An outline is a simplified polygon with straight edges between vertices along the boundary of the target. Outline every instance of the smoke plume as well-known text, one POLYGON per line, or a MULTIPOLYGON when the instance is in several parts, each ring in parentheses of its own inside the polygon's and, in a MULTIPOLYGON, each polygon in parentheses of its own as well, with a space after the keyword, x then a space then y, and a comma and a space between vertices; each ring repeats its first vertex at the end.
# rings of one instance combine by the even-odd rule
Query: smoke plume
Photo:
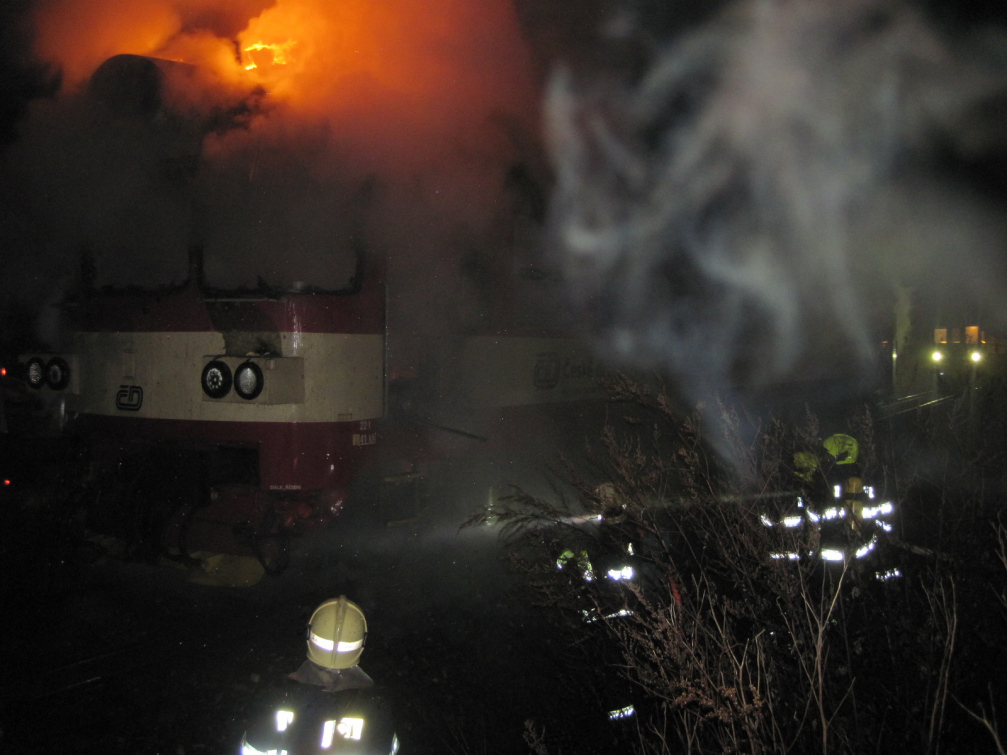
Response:
POLYGON ((922 298, 946 294, 987 308, 1000 295, 1005 234, 1002 196, 992 196, 954 166, 979 166, 1006 154, 1001 115, 1007 92, 1007 63, 1003 35, 989 30, 954 36, 905 3, 877 0, 743 1, 657 48, 640 75, 631 70, 578 75, 565 68, 554 75, 548 95, 547 118, 557 182, 551 214, 562 266, 578 305, 606 352, 629 364, 660 367, 674 373, 692 398, 794 377, 867 368, 890 320, 896 283, 916 290, 922 298))

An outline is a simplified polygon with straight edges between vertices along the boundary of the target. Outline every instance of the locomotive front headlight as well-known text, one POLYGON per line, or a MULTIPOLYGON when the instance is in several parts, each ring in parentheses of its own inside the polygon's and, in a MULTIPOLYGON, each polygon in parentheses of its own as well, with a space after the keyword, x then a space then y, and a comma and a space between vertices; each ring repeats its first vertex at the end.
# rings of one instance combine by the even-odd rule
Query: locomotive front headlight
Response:
POLYGON ((39 357, 33 357, 28 362, 26 368, 26 377, 28 385, 32 388, 36 389, 40 389, 45 381, 46 370, 44 362, 39 357))
POLYGON ((975 350, 970 353, 970 358, 973 363, 977 363, 981 361, 982 357, 982 352, 975 350))
POLYGON ((941 351, 934 351, 932 354, 932 358, 934 362, 939 363, 943 359, 943 355, 941 351))
POLYGON ((54 390, 63 390, 69 385, 70 379, 70 368, 67 362, 63 359, 59 357, 54 357, 48 361, 46 368, 45 379, 50 388, 54 390))
POLYGON ((264 386, 264 376, 260 367, 254 361, 246 361, 237 367, 234 378, 234 385, 236 393, 242 398, 248 400, 254 399, 260 395, 264 386))
POLYGON ((201 385, 205 394, 211 398, 217 399, 222 398, 230 391, 232 384, 231 370, 226 363, 220 360, 213 360, 206 364, 201 374, 201 385))

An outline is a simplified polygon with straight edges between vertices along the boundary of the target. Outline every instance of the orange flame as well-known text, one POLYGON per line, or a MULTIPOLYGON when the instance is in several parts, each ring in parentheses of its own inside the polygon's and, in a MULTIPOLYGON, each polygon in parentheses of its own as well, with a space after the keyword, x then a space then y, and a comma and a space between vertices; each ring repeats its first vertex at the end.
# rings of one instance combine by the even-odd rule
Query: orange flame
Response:
POLYGON ((243 66, 247 70, 252 70, 268 64, 273 65, 286 65, 293 60, 289 55, 289 50, 297 44, 296 40, 288 40, 287 42, 269 44, 259 41, 244 47, 243 52, 247 53, 247 63, 243 66), (269 51, 269 56, 255 54, 263 51, 269 51))
POLYGON ((294 133, 313 134, 315 128, 330 128, 349 152, 392 165, 429 163, 439 151, 453 149, 476 155, 491 140, 496 150, 507 137, 500 136, 500 115, 520 121, 535 116, 537 98, 527 53, 511 0, 382 0, 148 0, 37 0, 35 50, 41 59, 59 64, 67 91, 78 88, 107 57, 124 52, 195 64, 239 91, 253 86, 267 93, 272 103, 269 116, 256 120, 252 129, 272 131, 289 141, 294 133))

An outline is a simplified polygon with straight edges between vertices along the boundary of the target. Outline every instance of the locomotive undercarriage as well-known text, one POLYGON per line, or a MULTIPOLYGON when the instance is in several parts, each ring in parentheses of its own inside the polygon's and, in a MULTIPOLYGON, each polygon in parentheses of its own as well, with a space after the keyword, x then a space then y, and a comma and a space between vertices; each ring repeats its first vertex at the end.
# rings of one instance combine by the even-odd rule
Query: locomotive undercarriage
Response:
POLYGON ((238 581, 253 582, 263 573, 278 575, 289 566, 291 543, 298 537, 324 526, 342 506, 342 499, 333 492, 264 491, 259 488, 258 449, 221 445, 195 446, 174 441, 112 443, 105 439, 92 439, 77 455, 89 463, 78 464, 71 473, 76 479, 61 482, 64 495, 51 497, 46 504, 73 526, 75 539, 90 550, 91 560, 102 556, 149 563, 173 563, 189 570, 196 581, 233 581, 232 571, 244 575, 238 581))

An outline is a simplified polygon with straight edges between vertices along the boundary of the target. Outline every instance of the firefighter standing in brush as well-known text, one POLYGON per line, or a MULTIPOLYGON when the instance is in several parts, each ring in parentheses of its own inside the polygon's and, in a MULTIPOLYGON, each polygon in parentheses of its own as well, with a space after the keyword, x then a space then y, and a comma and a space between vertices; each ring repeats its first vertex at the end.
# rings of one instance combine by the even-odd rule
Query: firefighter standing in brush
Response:
POLYGON ((337 752, 343 755, 395 755, 399 746, 392 724, 389 705, 374 691, 374 682, 358 664, 367 637, 367 623, 361 608, 343 596, 325 601, 316 608, 310 619, 307 632, 307 659, 295 672, 291 673, 270 709, 244 734, 241 755, 260 755, 284 752, 288 755, 318 755, 337 752))
POLYGON ((819 556, 826 561, 844 561, 861 559, 874 551, 881 530, 890 531, 890 526, 884 519, 894 511, 891 503, 877 503, 873 501, 873 491, 864 485, 858 474, 859 443, 851 436, 838 433, 826 438, 822 446, 834 460, 832 467, 824 474, 820 468, 818 456, 809 452, 799 452, 794 455, 795 475, 813 488, 809 492, 811 507, 806 515, 818 526, 820 534, 819 556))
POLYGON ((850 504, 863 493, 863 482, 857 475, 858 468, 859 444, 852 436, 836 433, 825 439, 821 445, 834 460, 830 473, 825 475, 830 487, 824 500, 832 499, 832 504, 825 509, 821 526, 821 554, 827 560, 830 555, 836 560, 845 556, 856 544, 858 525, 850 504))

